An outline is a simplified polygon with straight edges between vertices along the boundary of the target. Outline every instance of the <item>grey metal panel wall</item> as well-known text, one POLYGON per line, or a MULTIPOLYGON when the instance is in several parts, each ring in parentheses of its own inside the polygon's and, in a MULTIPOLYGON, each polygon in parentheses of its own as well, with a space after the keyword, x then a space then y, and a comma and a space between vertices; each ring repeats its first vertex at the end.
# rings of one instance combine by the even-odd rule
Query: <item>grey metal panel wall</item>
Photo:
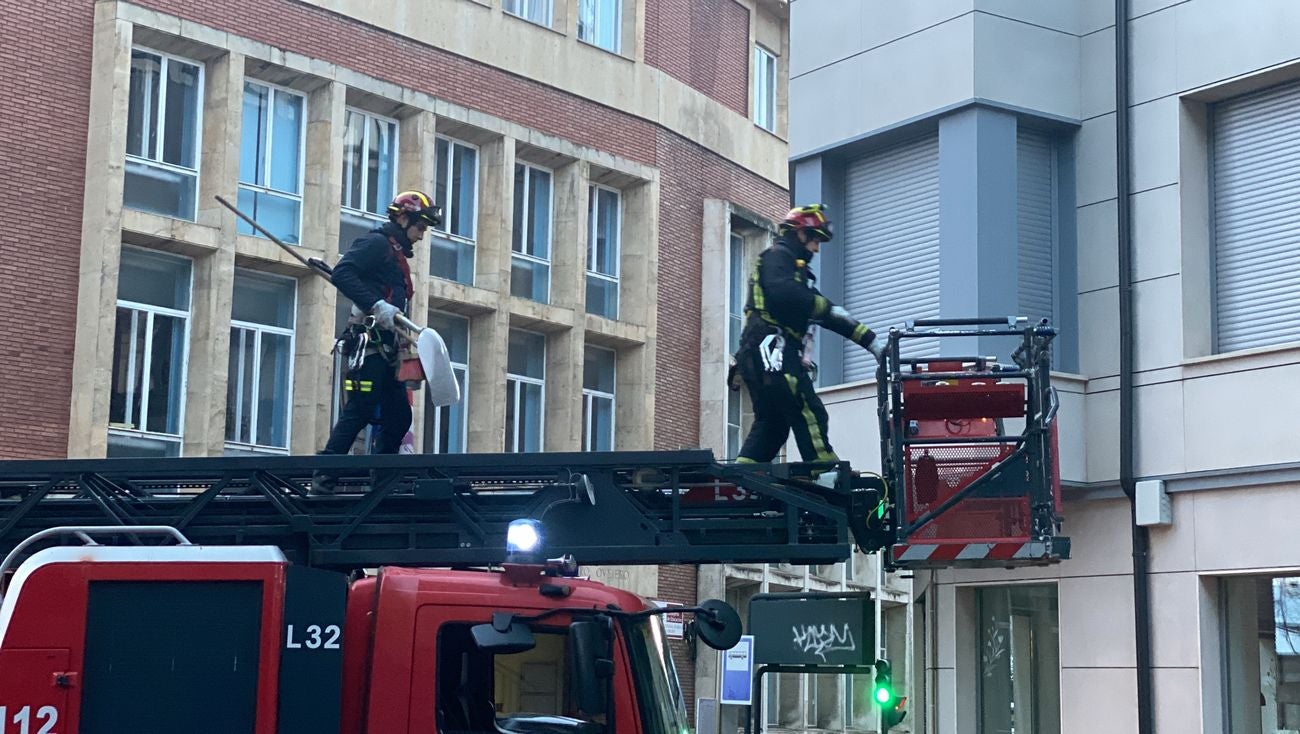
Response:
POLYGON ((1044 317, 1055 323, 1056 224, 1054 147, 1050 136, 1043 132, 1019 128, 1017 132, 1017 204, 1019 250, 1018 255, 1018 287, 1019 315, 1028 316, 1032 322, 1044 317))
POLYGON ((1218 104, 1214 110, 1213 159, 1213 191, 1216 349, 1223 352, 1300 340, 1300 206, 1300 84, 1293 83, 1267 89, 1218 104))
MULTIPOLYGON (((939 136, 932 134, 867 155, 847 165, 845 176, 845 215, 842 223, 844 255, 844 307, 878 333, 913 319, 939 316, 939 136)), ((844 381, 866 379, 875 375, 875 360, 859 346, 844 342, 844 381)), ((938 344, 927 339, 904 344, 908 356, 937 356, 938 344)))

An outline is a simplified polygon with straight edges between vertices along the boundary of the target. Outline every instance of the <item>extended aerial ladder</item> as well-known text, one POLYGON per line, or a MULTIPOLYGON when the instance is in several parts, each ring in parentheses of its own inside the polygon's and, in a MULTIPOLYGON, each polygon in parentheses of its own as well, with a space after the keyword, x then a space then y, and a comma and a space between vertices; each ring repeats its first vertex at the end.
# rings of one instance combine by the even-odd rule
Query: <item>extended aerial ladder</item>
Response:
MULTIPOLYGON (((0 556, 39 531, 61 526, 104 527, 171 526, 199 545, 278 545, 292 562, 341 571, 382 565, 477 567, 504 562, 508 523, 525 517, 542 522, 547 556, 570 554, 583 564, 638 564, 747 562, 832 563, 848 558, 853 541, 869 550, 867 520, 880 501, 877 488, 853 488, 845 470, 837 486, 822 486, 811 480, 812 464, 741 465, 719 464, 709 451, 580 453, 189 458, 165 460, 117 459, 0 462, 0 556), (323 468, 340 474, 338 496, 312 497, 305 494, 312 472, 323 468)), ((124 532, 121 542, 153 542, 124 532)))
MULTIPOLYGON (((507 526, 519 518, 540 521, 548 556, 571 555, 583 564, 756 563, 829 564, 847 559, 854 544, 863 552, 884 551, 887 567, 1009 566, 1057 562, 1069 556, 1069 538, 1062 537, 1054 421, 1058 405, 1049 380, 1053 327, 1011 319, 918 320, 905 329, 891 329, 878 383, 881 477, 854 474, 847 463, 725 464, 706 451, 354 456, 308 456, 0 461, 0 556, 35 534, 54 527, 172 526, 198 545, 278 545, 292 562, 337 571, 379 566, 483 567, 505 561, 507 526), (902 357, 908 340, 1012 336, 1020 341, 1009 365, 985 356, 902 357), (311 474, 319 469, 339 475, 338 496, 308 497, 311 474), (831 467, 839 470, 833 486, 821 485, 813 477, 831 467)), ((123 532, 120 542, 163 542, 123 532)))

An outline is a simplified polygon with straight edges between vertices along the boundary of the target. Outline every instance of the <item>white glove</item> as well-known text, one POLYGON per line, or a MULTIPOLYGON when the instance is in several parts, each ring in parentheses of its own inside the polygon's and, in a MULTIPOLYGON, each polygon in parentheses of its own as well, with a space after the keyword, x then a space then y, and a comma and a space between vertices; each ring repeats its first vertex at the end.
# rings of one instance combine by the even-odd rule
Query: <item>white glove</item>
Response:
POLYGON ((840 306, 834 306, 829 310, 829 315, 835 318, 843 320, 853 320, 852 316, 847 310, 840 306))
POLYGON ((390 330, 395 329, 395 317, 401 312, 398 308, 385 300, 380 299, 371 307, 370 312, 375 318, 376 325, 382 328, 390 330))
POLYGON ((884 356, 884 345, 882 341, 879 337, 875 337, 867 346, 867 349, 871 352, 878 362, 883 362, 884 356))

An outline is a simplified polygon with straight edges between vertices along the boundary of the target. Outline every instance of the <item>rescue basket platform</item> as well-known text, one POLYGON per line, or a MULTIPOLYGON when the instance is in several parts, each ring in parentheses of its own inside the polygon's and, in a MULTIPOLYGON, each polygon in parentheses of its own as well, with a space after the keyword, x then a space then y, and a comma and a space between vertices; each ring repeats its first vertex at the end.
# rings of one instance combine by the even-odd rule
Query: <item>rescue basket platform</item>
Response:
POLYGON ((1051 342, 1056 331, 1044 322, 1034 325, 1015 319, 920 319, 907 328, 891 330, 877 390, 883 473, 892 494, 886 503, 895 537, 886 559, 892 567, 923 568, 1038 565, 1069 558, 1069 539, 1058 534, 1061 526, 1059 481, 1056 454, 1056 397, 1050 385, 1051 342), (921 339, 947 340, 976 337, 1017 337, 1019 342, 1008 365, 986 356, 902 357, 911 341, 921 339))

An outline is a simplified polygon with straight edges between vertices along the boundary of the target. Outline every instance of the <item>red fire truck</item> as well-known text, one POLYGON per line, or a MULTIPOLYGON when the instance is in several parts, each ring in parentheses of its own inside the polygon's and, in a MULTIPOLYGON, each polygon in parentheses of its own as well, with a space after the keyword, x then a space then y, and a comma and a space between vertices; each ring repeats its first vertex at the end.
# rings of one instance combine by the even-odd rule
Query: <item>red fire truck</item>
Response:
MULTIPOLYGON (((538 454, 522 466, 518 456, 436 456, 231 458, 145 462, 121 460, 0 463, 0 542, 9 553, 2 567, 8 581, 0 607, 0 731, 34 734, 192 732, 423 732, 511 734, 595 734, 608 731, 678 734, 688 728, 684 704, 658 607, 635 595, 577 577, 576 557, 601 563, 756 561, 834 562, 849 553, 848 515, 875 501, 873 492, 816 486, 799 466, 746 469, 717 464, 708 452, 538 454), (340 470, 344 493, 332 498, 308 497, 301 491, 314 468, 340 470)), ((692 610, 691 636, 711 646, 729 648, 740 637, 740 619, 725 603, 710 600, 692 610)))

